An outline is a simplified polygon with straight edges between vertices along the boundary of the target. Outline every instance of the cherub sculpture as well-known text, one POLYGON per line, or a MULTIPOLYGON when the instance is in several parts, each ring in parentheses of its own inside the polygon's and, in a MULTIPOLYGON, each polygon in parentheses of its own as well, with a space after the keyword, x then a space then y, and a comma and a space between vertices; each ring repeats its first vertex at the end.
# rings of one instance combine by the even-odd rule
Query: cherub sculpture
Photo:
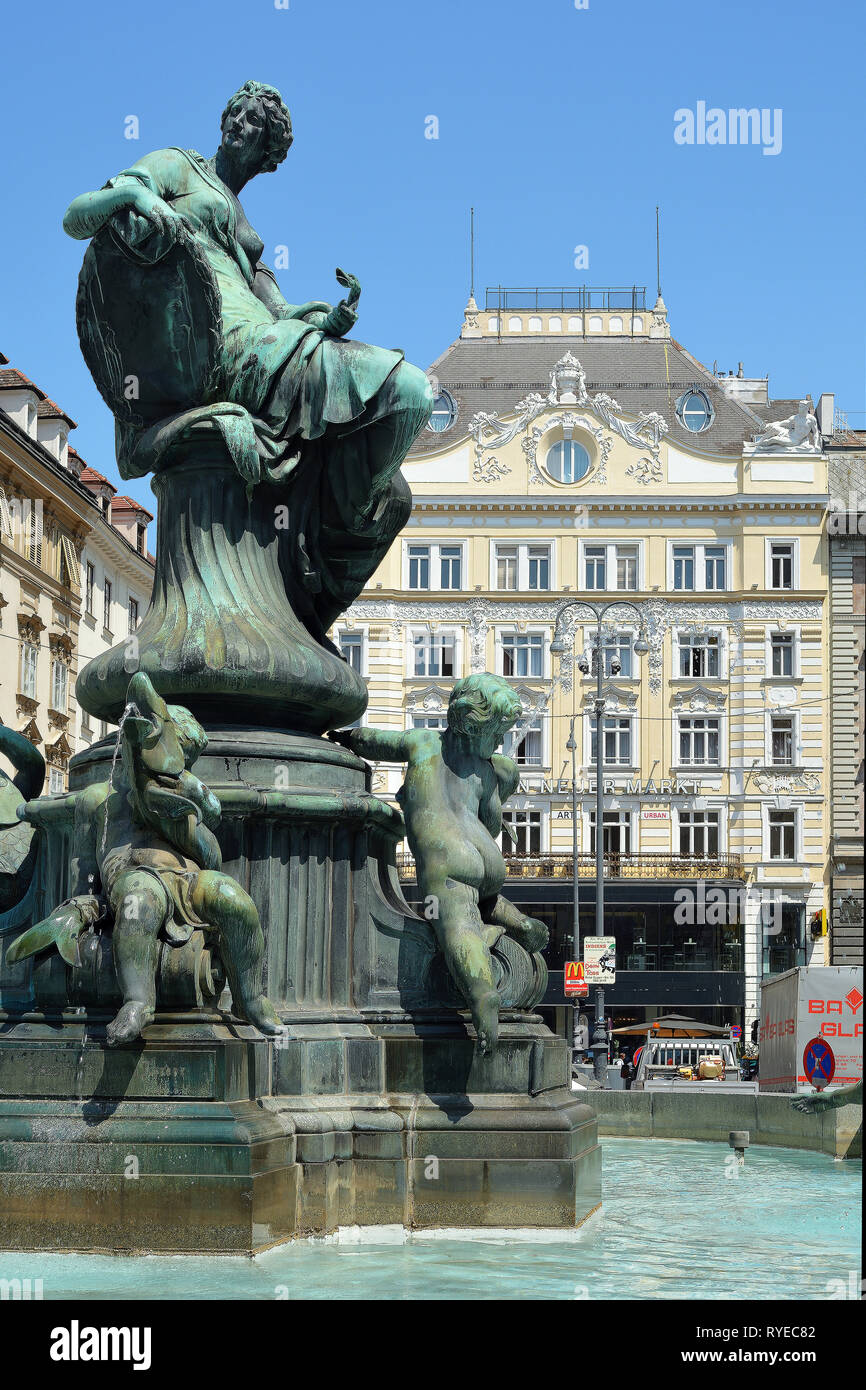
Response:
POLYGON ((517 693, 501 678, 483 672, 456 682, 449 701, 446 731, 427 729, 397 731, 362 728, 331 733, 329 737, 362 757, 407 763, 406 776, 397 798, 404 813, 408 843, 416 862, 418 887, 451 975, 469 1006, 480 1053, 492 1053, 498 1040, 499 1002, 491 948, 504 932, 531 953, 545 947, 549 935, 545 924, 524 914, 499 893, 506 878, 506 865, 495 839, 502 831, 502 804, 516 789, 519 773, 513 760, 494 752, 522 712, 517 693))
POLYGON ((245 891, 221 869, 221 851, 213 832, 222 814, 218 799, 190 770, 208 742, 204 730, 185 707, 165 704, 143 671, 129 682, 126 711, 118 734, 122 762, 109 781, 92 784, 76 794, 71 874, 73 895, 45 919, 26 931, 7 952, 10 963, 55 946, 68 964, 77 964, 79 934, 101 921, 112 926, 113 958, 124 1003, 107 1029, 108 1046, 134 1041, 154 1018, 160 938, 182 945, 197 928, 214 939, 231 987, 235 1010, 267 1035, 282 1032, 281 1021, 260 986, 264 942, 256 906, 245 891))

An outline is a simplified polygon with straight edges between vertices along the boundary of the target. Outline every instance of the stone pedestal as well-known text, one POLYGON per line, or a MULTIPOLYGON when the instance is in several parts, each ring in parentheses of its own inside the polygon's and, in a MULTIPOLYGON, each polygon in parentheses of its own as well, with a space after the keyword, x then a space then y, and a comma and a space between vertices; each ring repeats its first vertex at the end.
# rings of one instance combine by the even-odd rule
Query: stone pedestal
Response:
MULTIPOLYGON (((570 1091, 570 1049, 532 1011, 547 986, 545 965, 504 936, 494 949, 502 1001, 500 1043, 492 1058, 477 1055, 471 1023, 444 967, 431 927, 408 910, 396 878, 395 847, 402 830, 398 812, 369 792, 367 765, 340 747, 314 737, 234 726, 209 729, 209 745, 195 769, 222 801, 221 843, 226 870, 248 889, 257 905, 266 939, 264 986, 287 1027, 275 1043, 231 1019, 228 995, 215 1007, 219 972, 192 954, 192 983, 171 976, 173 1012, 160 1012, 139 1045, 107 1050, 104 1029, 112 1014, 112 980, 94 938, 73 970, 55 957, 0 970, 5 1021, 0 1036, 0 1247, 253 1251, 301 1233, 324 1233, 344 1225, 573 1227, 602 1200, 595 1116, 570 1091), (80 1010, 62 1012, 60 973, 80 1010)), ((37 819, 45 830, 29 916, 0 924, 0 947, 65 896, 70 824, 62 799, 39 801, 37 819)), ((107 740, 72 762, 72 789, 108 777, 113 746, 107 740)))

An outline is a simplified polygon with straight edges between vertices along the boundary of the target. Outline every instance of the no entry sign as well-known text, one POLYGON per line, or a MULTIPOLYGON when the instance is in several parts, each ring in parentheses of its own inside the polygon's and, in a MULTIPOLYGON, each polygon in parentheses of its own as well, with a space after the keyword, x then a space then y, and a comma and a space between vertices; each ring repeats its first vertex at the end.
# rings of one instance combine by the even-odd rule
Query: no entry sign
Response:
POLYGON ((585 998, 588 994, 588 985, 585 979, 583 961, 566 961, 564 969, 564 991, 566 995, 573 995, 585 998))
POLYGON ((825 1086, 832 1080, 835 1073, 835 1058, 831 1048, 824 1038, 816 1037, 807 1043, 803 1056, 803 1065, 804 1071, 811 1084, 819 1088, 825 1086))

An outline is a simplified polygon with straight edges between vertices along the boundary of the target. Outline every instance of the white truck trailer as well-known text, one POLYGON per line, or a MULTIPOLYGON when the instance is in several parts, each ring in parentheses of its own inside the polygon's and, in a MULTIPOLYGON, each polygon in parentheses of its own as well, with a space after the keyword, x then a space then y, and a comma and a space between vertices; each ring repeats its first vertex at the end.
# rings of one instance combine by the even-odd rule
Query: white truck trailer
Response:
POLYGON ((759 1066, 759 1091, 813 1094, 815 1088, 806 1068, 822 1058, 822 1071, 816 1072, 817 1081, 832 1090, 862 1078, 863 1035, 863 973, 861 968, 850 966, 808 966, 793 969, 762 982, 758 1037, 760 1053, 759 1066), (821 1045, 810 1050, 809 1044, 818 1039, 821 1045), (832 1072, 831 1080, 825 1081, 827 1072, 832 1072))

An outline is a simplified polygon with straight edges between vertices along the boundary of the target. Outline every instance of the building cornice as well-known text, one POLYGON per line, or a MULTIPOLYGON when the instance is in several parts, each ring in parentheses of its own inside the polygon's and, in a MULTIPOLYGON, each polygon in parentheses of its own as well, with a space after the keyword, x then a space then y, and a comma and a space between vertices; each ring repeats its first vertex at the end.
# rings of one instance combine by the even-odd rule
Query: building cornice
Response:
POLYGON ((724 494, 718 497, 677 495, 657 498, 645 495, 617 494, 595 495, 571 494, 567 497, 506 496, 441 494, 421 495, 414 493, 413 498, 413 511, 483 512, 488 515, 493 512, 533 511, 574 513, 575 509, 606 511, 620 511, 625 507, 637 508, 641 512, 686 510, 690 512, 793 510, 826 512, 829 504, 829 494, 811 494, 807 496, 724 494))

